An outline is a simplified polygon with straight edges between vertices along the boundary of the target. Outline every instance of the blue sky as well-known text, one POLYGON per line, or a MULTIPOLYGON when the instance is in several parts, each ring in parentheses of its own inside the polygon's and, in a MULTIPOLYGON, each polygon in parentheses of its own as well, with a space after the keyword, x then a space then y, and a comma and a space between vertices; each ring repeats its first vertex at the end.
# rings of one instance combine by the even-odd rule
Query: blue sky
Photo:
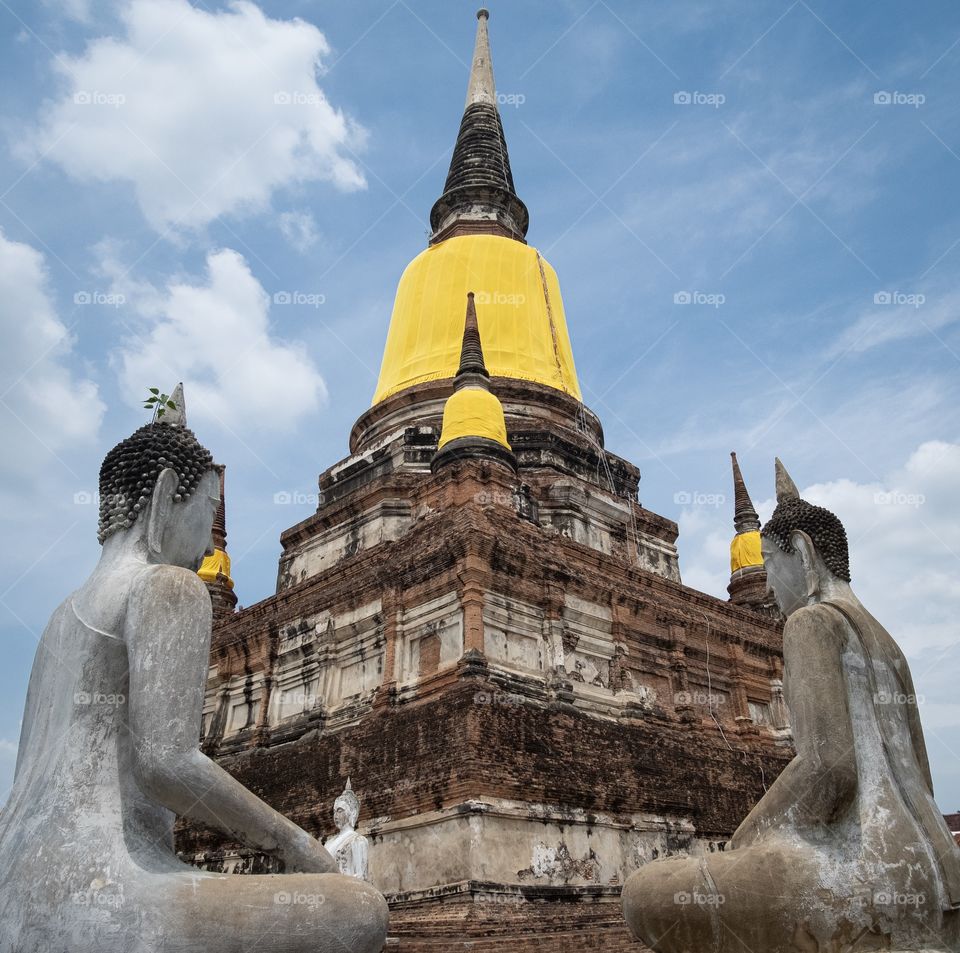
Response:
MULTIPOLYGON (((529 238, 558 270, 585 401, 604 421, 608 447, 642 467, 642 503, 680 522, 681 565, 686 583, 725 597, 731 524, 729 451, 736 448, 756 503, 769 514, 774 454, 781 455, 808 498, 832 507, 848 526, 855 589, 905 648, 913 666, 941 808, 960 809, 960 709, 952 683, 960 667, 960 413, 960 188, 960 9, 948 0, 912 4, 679 0, 493 3, 489 29, 516 185, 532 214, 529 238)), ((249 605, 274 590, 280 532, 313 511, 317 474, 346 455, 349 430, 372 396, 397 279, 426 242, 429 210, 442 187, 461 112, 473 39, 475 5, 442 1, 190 3, 185 0, 0 1, 0 319, 5 347, 0 357, 2 576, 0 587, 0 800, 10 784, 28 675, 40 633, 55 604, 85 577, 98 557, 92 496, 102 455, 146 418, 139 406, 146 387, 186 380, 190 423, 227 469, 229 544, 240 601, 249 605)))

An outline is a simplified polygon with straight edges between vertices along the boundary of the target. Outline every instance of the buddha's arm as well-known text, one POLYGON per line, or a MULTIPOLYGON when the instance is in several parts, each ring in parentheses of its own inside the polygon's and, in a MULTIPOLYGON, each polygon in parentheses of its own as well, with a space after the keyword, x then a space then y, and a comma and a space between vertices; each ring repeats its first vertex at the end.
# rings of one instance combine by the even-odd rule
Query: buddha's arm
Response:
POLYGON ((148 573, 130 597, 125 630, 130 669, 129 712, 137 781, 143 791, 173 812, 215 827, 240 842, 265 851, 282 851, 289 870, 304 872, 335 872, 335 861, 316 839, 274 810, 197 749, 209 650, 211 615, 210 598, 201 580, 194 574, 176 567, 160 566, 148 573))
POLYGON ((846 634, 842 617, 826 606, 816 605, 799 610, 787 620, 784 632, 784 659, 797 754, 736 832, 732 840, 732 847, 743 847, 776 828, 808 828, 829 824, 849 803, 858 789, 853 735, 842 665, 842 655, 846 634))
POLYGON ((934 794, 932 777, 917 702, 917 697, 909 666, 904 657, 899 662, 898 666, 907 697, 907 715, 909 728, 917 761, 930 794, 934 794))

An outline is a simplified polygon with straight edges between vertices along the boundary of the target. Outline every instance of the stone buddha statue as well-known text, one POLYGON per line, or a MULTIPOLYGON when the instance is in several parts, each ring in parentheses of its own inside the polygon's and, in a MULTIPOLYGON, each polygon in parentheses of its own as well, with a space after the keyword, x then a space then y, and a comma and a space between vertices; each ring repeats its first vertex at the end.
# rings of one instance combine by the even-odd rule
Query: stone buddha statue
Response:
POLYGON ((327 840, 324 845, 327 850, 335 859, 340 873, 366 881, 369 881, 368 850, 368 840, 356 831, 360 810, 360 802, 352 788, 348 777, 344 792, 334 801, 334 820, 339 832, 327 840))
POLYGON ((30 678, 14 786, 0 818, 0 953, 232 953, 255 948, 260 953, 380 953, 387 933, 387 908, 381 895, 370 886, 339 874, 334 860, 316 839, 259 799, 197 749, 211 632, 211 600, 196 572, 211 541, 211 526, 219 499, 219 479, 211 456, 186 426, 181 388, 176 388, 173 408, 161 419, 141 428, 107 454, 100 472, 100 560, 88 579, 56 609, 42 636, 30 678), (173 824, 177 814, 209 825, 255 849, 281 857, 287 874, 235 876, 204 872, 181 863, 173 852, 173 824))
POLYGON ((851 953, 858 951, 960 951, 960 853, 936 805, 912 679, 906 659, 893 639, 862 605, 851 588, 846 534, 840 520, 827 510, 804 501, 778 459, 777 464, 777 508, 762 530, 762 552, 770 584, 786 621, 784 630, 785 694, 792 716, 796 756, 736 831, 726 852, 651 862, 628 878, 623 893, 624 913, 634 934, 658 953, 851 953))

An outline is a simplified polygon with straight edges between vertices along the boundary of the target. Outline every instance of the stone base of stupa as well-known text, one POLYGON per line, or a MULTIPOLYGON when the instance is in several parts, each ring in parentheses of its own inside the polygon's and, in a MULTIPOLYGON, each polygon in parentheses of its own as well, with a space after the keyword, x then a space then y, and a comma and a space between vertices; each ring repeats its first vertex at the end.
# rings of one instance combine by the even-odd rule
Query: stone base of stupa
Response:
POLYGON ((649 953, 648 947, 632 938, 623 917, 619 886, 508 886, 472 881, 387 896, 390 909, 390 930, 385 953, 537 953, 649 953))

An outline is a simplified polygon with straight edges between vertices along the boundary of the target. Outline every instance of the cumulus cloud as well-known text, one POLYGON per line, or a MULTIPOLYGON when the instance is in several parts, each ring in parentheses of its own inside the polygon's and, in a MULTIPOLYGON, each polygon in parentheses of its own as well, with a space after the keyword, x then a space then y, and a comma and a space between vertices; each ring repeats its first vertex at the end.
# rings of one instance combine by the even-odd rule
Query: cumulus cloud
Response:
MULTIPOLYGON (((915 449, 904 463, 875 482, 861 483, 845 478, 801 488, 803 498, 834 511, 845 524, 850 544, 853 587, 866 606, 887 628, 909 655, 941 650, 958 642, 960 630, 960 509, 957 505, 957 488, 960 484, 960 444, 942 441, 927 441, 915 449)), ((726 599, 728 545, 733 532, 730 506, 718 509, 694 508, 681 514, 681 550, 688 555, 695 550, 684 569, 685 582, 726 599)), ((768 517, 775 505, 771 498, 757 504, 762 518, 768 517)))
POLYGON ((138 396, 150 386, 171 386, 178 380, 184 380, 190 421, 204 420, 234 429, 267 428, 274 431, 292 430, 302 417, 316 411, 327 396, 321 375, 301 345, 276 339, 270 328, 270 298, 250 270, 243 256, 228 248, 207 255, 205 279, 197 283, 177 279, 160 289, 140 283, 124 286, 123 293, 140 324, 116 357, 123 386, 128 394, 138 396))
POLYGON ((95 381, 70 369, 74 338, 57 313, 48 288, 48 275, 43 254, 28 244, 12 241, 0 231, 0 331, 4 343, 0 351, 0 378, 4 383, 0 396, 0 437, 5 451, 0 457, 0 471, 9 476, 32 477, 42 468, 57 466, 57 455, 63 449, 95 439, 104 410, 95 381))
POLYGON ((65 97, 49 104, 26 150, 55 162, 79 181, 130 183, 146 219, 157 229, 200 227, 224 214, 238 214, 268 208, 273 191, 295 182, 326 180, 345 191, 363 187, 366 181, 348 153, 362 144, 364 131, 344 113, 331 105, 316 80, 322 57, 330 51, 327 40, 315 26, 299 19, 282 21, 266 17, 254 3, 235 0, 223 11, 209 12, 182 0, 130 0, 120 11, 125 35, 93 39, 79 56, 58 56, 55 65, 67 84, 65 97))
POLYGON ((916 448, 903 467, 880 482, 866 485, 843 479, 806 488, 804 497, 839 514, 845 524, 850 542, 853 584, 860 597, 909 654, 950 645, 960 637, 960 546, 960 509, 957 505, 957 488, 960 484, 960 444, 932 440, 916 448))

